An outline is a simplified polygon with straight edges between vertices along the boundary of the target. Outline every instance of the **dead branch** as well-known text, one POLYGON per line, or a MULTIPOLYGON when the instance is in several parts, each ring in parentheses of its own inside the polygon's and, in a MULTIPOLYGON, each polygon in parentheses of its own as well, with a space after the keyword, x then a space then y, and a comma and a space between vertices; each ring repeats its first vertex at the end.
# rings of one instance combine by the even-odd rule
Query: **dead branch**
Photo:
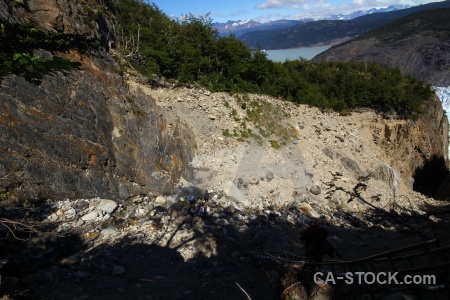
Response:
POLYGON ((0 224, 1 224, 8 229, 8 230, 15 239, 22 241, 26 241, 30 239, 33 233, 38 234, 39 232, 35 225, 29 225, 22 222, 15 221, 6 219, 0 219, 0 224), (16 231, 17 233, 18 231, 23 232, 28 234, 28 238, 21 238, 16 235, 16 231))
POLYGON ((375 210, 375 212, 379 213, 392 220, 402 225, 407 227, 426 240, 430 240, 431 238, 414 227, 401 219, 397 212, 394 209, 389 212, 382 208, 380 208, 365 200, 361 195, 361 191, 365 191, 367 187, 366 183, 370 177, 369 176, 363 177, 359 177, 356 185, 353 189, 353 191, 349 191, 342 187, 338 186, 334 183, 342 174, 336 173, 332 173, 333 177, 333 181, 332 182, 322 182, 331 189, 326 194, 327 198, 337 191, 341 191, 345 193, 350 196, 348 203, 356 199, 360 201, 360 202, 369 206, 375 210))
POLYGON ((236 282, 235 281, 236 285, 240 288, 238 289, 242 289, 240 290, 243 291, 247 297, 248 300, 252 300, 248 293, 236 282))

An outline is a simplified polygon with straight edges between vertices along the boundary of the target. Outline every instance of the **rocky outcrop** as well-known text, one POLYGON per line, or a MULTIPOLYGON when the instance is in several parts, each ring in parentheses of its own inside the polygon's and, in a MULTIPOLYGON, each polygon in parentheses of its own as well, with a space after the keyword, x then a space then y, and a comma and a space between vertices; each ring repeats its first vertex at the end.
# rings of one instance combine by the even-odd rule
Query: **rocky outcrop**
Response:
MULTIPOLYGON (((0 130, 2 134, 0 140, 0 194, 1 198, 49 198, 101 196, 115 198, 125 198, 132 194, 154 191, 168 192, 180 176, 191 178, 188 162, 192 160, 194 149, 193 133, 174 114, 157 106, 154 100, 146 95, 139 89, 128 85, 119 73, 119 66, 109 54, 100 50, 96 54, 87 55, 74 52, 57 54, 80 64, 80 68, 45 76, 39 84, 15 77, 5 78, 0 84, 0 130)), ((0 1, 3 8, 1 16, 3 20, 16 21, 48 30, 58 30, 67 33, 86 34, 98 38, 106 38, 107 31, 100 21, 104 19, 99 13, 89 20, 83 19, 90 13, 82 4, 69 1, 0 1)), ((55 54, 45 53, 49 57, 55 54)))
POLYGON ((12 23, 16 23, 28 26, 32 26, 42 30, 63 32, 67 34, 78 34, 100 39, 107 40, 111 38, 110 28, 110 23, 104 9, 103 4, 96 1, 79 1, 57 0, 35 0, 31 1, 23 0, 0 0, 0 19, 12 23))
MULTIPOLYGON (((449 129, 448 120, 442 108, 441 103, 436 97, 428 103, 425 112, 416 120, 393 120, 378 118, 376 122, 372 123, 370 127, 373 136, 374 142, 378 144, 384 148, 389 158, 388 163, 395 169, 399 171, 402 178, 407 185, 412 189, 416 173, 425 165, 437 157, 442 159, 444 165, 448 159, 448 131, 449 129)), ((442 179, 436 178, 437 181, 442 179)))
MULTIPOLYGON (((175 116, 157 107, 152 99, 146 96, 138 89, 131 89, 122 81, 121 77, 107 71, 105 66, 100 67, 104 72, 91 73, 87 65, 85 70, 74 71, 66 76, 47 76, 39 86, 19 78, 4 80, 0 89, 2 114, 0 118, 0 129, 2 133, 0 144, 2 155, 0 159, 1 167, 0 175, 3 179, 1 183, 2 193, 19 198, 49 198, 92 196, 100 195, 114 197, 127 197, 131 194, 152 191, 168 191, 181 175, 189 179, 188 162, 192 159, 194 148, 193 137, 188 128, 175 116)), ((96 64, 92 61, 89 67, 93 68, 96 64)))
MULTIPOLYGON (((99 51, 93 56, 75 52, 59 54, 81 64, 80 69, 44 77, 40 85, 16 77, 3 80, 0 90, 2 113, 0 117, 1 141, 0 173, 2 198, 42 198, 83 197, 125 198, 132 194, 147 193, 151 191, 170 192, 181 177, 207 188, 224 189, 224 183, 229 182, 244 191, 235 204, 261 208, 298 201, 309 202, 310 197, 321 198, 320 183, 332 180, 331 174, 337 172, 354 179, 346 183, 350 189, 359 177, 371 174, 388 184, 388 191, 396 190, 402 183, 412 188, 415 171, 435 156, 447 159, 447 121, 439 102, 433 100, 419 120, 386 119, 372 112, 356 113, 348 118, 304 106, 300 107, 261 95, 251 95, 249 100, 275 107, 284 114, 277 117, 274 109, 269 115, 283 120, 279 129, 286 146, 279 151, 274 150, 274 141, 262 140, 261 126, 244 122, 247 113, 233 96, 222 93, 215 94, 195 89, 153 89, 123 77, 118 71, 120 67, 108 53, 99 51), (223 132, 240 132, 242 126, 248 126, 247 131, 260 135, 258 145, 240 143, 223 132), (403 180, 397 183, 397 174, 403 180)), ((64 1, 39 1, 32 4, 0 1, 3 6, 2 18, 12 21, 23 19, 25 23, 40 19, 44 21, 35 24, 47 29, 63 28, 69 32, 106 38, 98 21, 103 18, 99 12, 90 19, 93 23, 81 23, 79 16, 89 14, 78 4, 69 4, 64 1), (60 18, 70 20, 67 25, 57 23, 60 18)), ((379 190, 378 183, 373 182, 373 191, 379 190)), ((342 203, 341 199, 333 199, 334 203, 342 203)))

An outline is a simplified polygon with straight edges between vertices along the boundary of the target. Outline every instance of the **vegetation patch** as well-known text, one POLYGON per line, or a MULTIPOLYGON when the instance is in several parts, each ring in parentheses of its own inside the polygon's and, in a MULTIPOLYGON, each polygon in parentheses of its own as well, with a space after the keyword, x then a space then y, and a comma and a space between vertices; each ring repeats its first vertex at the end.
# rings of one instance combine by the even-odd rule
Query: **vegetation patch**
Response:
POLYGON ((246 110, 251 109, 252 114, 259 113, 251 105, 248 93, 264 94, 294 102, 347 113, 353 109, 369 107, 380 112, 393 113, 401 117, 410 117, 419 114, 433 94, 430 87, 410 76, 404 77, 398 68, 388 68, 376 63, 350 62, 312 62, 301 59, 278 63, 267 59, 266 53, 260 49, 250 49, 234 36, 219 37, 218 31, 212 28, 212 20, 207 16, 187 15, 177 20, 166 15, 154 4, 149 4, 136 0, 109 0, 107 6, 117 17, 116 32, 120 32, 116 42, 118 48, 129 61, 141 65, 146 71, 140 69, 144 75, 152 73, 186 84, 200 84, 212 91, 225 91, 235 96, 241 109, 246 110))
POLYGON ((263 139, 269 139, 273 148, 278 149, 287 144, 288 141, 296 138, 297 134, 295 128, 286 123, 286 118, 290 115, 279 105, 275 105, 267 101, 258 98, 251 100, 249 96, 245 94, 243 95, 235 95, 236 105, 231 106, 227 101, 227 106, 230 110, 230 116, 232 116, 235 122, 239 123, 239 129, 233 129, 233 134, 227 129, 223 129, 222 134, 227 137, 235 137, 240 141, 252 139, 256 140, 259 144, 263 144, 263 139), (242 116, 242 112, 246 117, 239 119, 238 115, 242 116), (238 110, 242 110, 240 114, 238 110))
POLYGON ((64 52, 71 49, 75 49, 82 53, 97 49, 101 46, 98 40, 89 38, 85 35, 71 34, 66 34, 55 32, 47 32, 31 27, 27 27, 15 24, 4 23, 0 23, 0 45, 8 45, 8 47, 4 47, 0 53, 0 81, 6 77, 11 75, 20 76, 30 81, 34 81, 38 82, 46 74, 58 71, 67 71, 79 67, 79 63, 68 60, 55 55, 56 52, 64 52), (43 50, 47 51, 45 57, 38 52, 43 50))

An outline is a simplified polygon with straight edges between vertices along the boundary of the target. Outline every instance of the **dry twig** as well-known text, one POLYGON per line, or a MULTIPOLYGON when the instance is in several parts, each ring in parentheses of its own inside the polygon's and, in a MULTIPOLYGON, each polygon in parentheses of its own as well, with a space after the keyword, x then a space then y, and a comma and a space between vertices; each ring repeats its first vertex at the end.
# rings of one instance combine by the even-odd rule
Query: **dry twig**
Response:
POLYGON ((248 293, 236 282, 235 282, 237 286, 242 290, 240 291, 243 291, 247 297, 248 300, 252 300, 248 293))
POLYGON ((40 232, 36 229, 35 225, 29 225, 21 222, 5 219, 1 218, 3 219, 0 219, 0 224, 1 224, 6 227, 14 238, 21 241, 26 241, 30 239, 32 234, 34 233, 38 234, 40 232), (28 234, 28 238, 21 238, 16 235, 17 230, 28 234))

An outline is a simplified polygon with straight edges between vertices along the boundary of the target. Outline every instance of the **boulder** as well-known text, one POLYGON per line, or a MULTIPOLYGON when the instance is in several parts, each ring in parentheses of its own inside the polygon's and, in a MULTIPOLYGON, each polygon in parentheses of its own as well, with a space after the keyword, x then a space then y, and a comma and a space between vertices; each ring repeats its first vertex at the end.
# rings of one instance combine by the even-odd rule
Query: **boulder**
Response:
POLYGON ((161 196, 159 196, 155 199, 155 203, 162 206, 165 206, 167 202, 166 198, 161 196))
POLYGON ((112 200, 102 199, 98 205, 97 208, 109 214, 113 213, 118 206, 118 204, 114 201, 112 200))
POLYGON ((266 178, 268 182, 269 180, 269 182, 274 179, 274 175, 273 172, 269 171, 266 172, 266 178))
POLYGON ((168 207, 173 205, 177 203, 178 202, 178 198, 175 194, 175 196, 170 196, 166 197, 166 206, 168 206, 168 207))
POLYGON ((321 189, 318 185, 314 185, 310 188, 310 192, 315 195, 319 195, 321 193, 321 189))
POLYGON ((99 214, 98 211, 94 210, 90 212, 83 216, 82 217, 81 219, 84 221, 91 221, 97 218, 99 214))

